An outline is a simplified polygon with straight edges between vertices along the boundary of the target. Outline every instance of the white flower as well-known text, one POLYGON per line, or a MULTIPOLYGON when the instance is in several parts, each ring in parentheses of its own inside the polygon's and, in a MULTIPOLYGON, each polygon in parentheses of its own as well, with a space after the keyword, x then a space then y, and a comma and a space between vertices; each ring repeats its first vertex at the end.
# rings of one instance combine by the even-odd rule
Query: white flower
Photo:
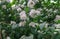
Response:
POLYGON ((56 29, 57 28, 60 28, 60 24, 55 24, 56 29))
POLYGON ((16 24, 16 22, 15 21, 11 21, 11 24, 16 24))
POLYGON ((7 3, 14 1, 12 0, 1 0, 4 2, 9 2, 7 3))
POLYGON ((33 19, 34 18, 39 15, 40 15, 40 11, 32 9, 29 14, 29 17, 30 15, 33 19))
POLYGON ((27 6, 31 8, 33 8, 35 4, 34 1, 30 0, 29 0, 27 6))
POLYGON ((23 9, 20 8, 18 8, 17 11, 19 12, 23 9))
POLYGON ((42 11, 42 8, 39 8, 36 10, 41 11, 42 11))
POLYGON ((20 7, 14 4, 14 5, 11 6, 13 10, 16 9, 20 8, 20 7))
POLYGON ((29 17, 30 15, 33 19, 36 14, 34 9, 32 9, 29 14, 29 17))
POLYGON ((57 32, 54 32, 54 34, 57 34, 57 32))
POLYGON ((5 33, 5 30, 2 30, 2 34, 5 33))
POLYGON ((36 26, 40 24, 33 22, 32 22, 28 24, 30 25, 29 26, 35 27, 36 26))
POLYGON ((14 0, 10 0, 10 3, 14 2, 12 1, 14 0))
POLYGON ((6 39, 10 39, 10 37, 8 35, 6 39))
POLYGON ((0 4, 3 2, 0 0, 0 4))
POLYGON ((6 2, 10 2, 10 0, 6 0, 6 2))
POLYGON ((48 28, 48 23, 46 23, 45 26, 45 28, 48 28))
POLYGON ((55 29, 55 31, 60 31, 60 29, 55 29))
POLYGON ((25 6, 26 2, 23 2, 25 3, 18 5, 22 8, 27 7, 25 6))
POLYGON ((52 12, 53 10, 54 9, 49 9, 48 12, 52 12))
POLYGON ((13 10, 17 8, 15 6, 17 5, 13 5, 11 6, 13 10))
POLYGON ((43 22, 41 19, 40 22, 43 22))
POLYGON ((25 11, 22 11, 20 14, 20 19, 22 20, 26 20, 27 18, 25 11))
POLYGON ((26 35, 20 36, 22 37, 18 39, 33 39, 34 35, 32 34, 28 35, 30 36, 24 36, 26 35))
POLYGON ((27 3, 25 2, 22 4, 25 5, 27 3))
POLYGON ((57 1, 50 0, 51 3, 57 3, 57 1))
POLYGON ((17 5, 15 5, 15 8, 18 9, 20 7, 17 5))
POLYGON ((23 4, 19 4, 17 5, 21 8, 24 8, 25 6, 24 2, 23 4))
POLYGON ((58 15, 57 14, 55 20, 60 20, 60 16, 58 15))
POLYGON ((39 30, 36 32, 40 33, 42 31, 39 30))
POLYGON ((5 9, 6 9, 6 5, 2 5, 2 8, 5 9))
POLYGON ((58 9, 54 10, 54 13, 57 13, 58 10, 56 10, 58 9))
POLYGON ((31 26, 35 27, 35 23, 33 22, 32 22, 28 25, 31 26))
POLYGON ((19 6, 22 8, 23 8, 26 6, 24 5, 19 6))
POLYGON ((22 21, 24 22, 21 22, 20 21, 19 26, 24 26, 26 23, 26 21, 22 21))
POLYGON ((35 11, 37 15, 41 14, 39 13, 41 12, 37 10, 35 11))

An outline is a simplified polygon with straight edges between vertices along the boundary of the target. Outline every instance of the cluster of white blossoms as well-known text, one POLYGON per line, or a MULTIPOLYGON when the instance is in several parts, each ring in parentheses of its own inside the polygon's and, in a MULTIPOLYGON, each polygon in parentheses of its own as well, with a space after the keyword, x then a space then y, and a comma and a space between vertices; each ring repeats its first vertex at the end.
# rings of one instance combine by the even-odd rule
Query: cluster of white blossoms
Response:
POLYGON ((19 12, 23 10, 21 8, 17 8, 18 13, 19 12))
MULTIPOLYGON (((26 23, 27 18, 28 20, 28 16, 26 15, 26 11, 25 11, 21 9, 26 7, 25 6, 26 2, 22 3, 24 4, 12 5, 12 9, 15 10, 16 9, 20 16, 20 20, 24 20, 25 21, 21 21, 19 24, 19 26, 24 26, 26 23)), ((30 10, 28 14, 31 18, 34 18, 40 15, 41 14, 41 10, 43 9, 40 8, 36 9, 35 11, 34 6, 38 1, 39 3, 39 0, 28 0, 27 5, 28 8, 30 8, 30 10)), ((38 24, 39 23, 31 22, 30 21, 29 26, 34 26, 38 24)), ((52 12, 51 11, 53 10, 51 9, 48 10, 47 8, 43 8, 47 10, 46 11, 52 12)), ((3 5, 2 8, 6 9, 6 5, 3 5)), ((11 21, 11 24, 17 24, 15 22, 11 21)), ((5 1, 10 2, 10 0, 7 0, 5 1)), ((22 1, 24 0, 20 0, 22 1)), ((54 12, 56 12, 55 10, 54 12)), ((29 20, 30 20, 30 19, 29 18, 29 20)))
POLYGON ((11 39, 8 35, 6 38, 7 39, 11 39))
POLYGON ((5 9, 6 9, 6 5, 2 5, 2 8, 5 9))
MULTIPOLYGON (((28 0, 27 5, 27 7, 32 8, 34 8, 34 5, 38 2, 40 1, 37 0, 28 0)), ((27 2, 23 2, 23 4, 18 4, 17 6, 13 5, 12 9, 13 7, 13 9, 17 7, 19 7, 24 8, 26 3, 27 2)), ((23 0, 20 0, 21 3, 23 0)))
POLYGON ((1 4, 1 0, 0 0, 0 4, 1 4))
MULTIPOLYGON (((35 3, 40 2, 37 0, 28 0, 27 4, 27 8, 28 7, 31 9, 29 13, 27 14, 32 18, 34 18, 40 15, 40 11, 41 10, 37 9, 36 10, 31 8, 34 8, 35 3)), ((26 22, 26 20, 31 20, 27 18, 29 17, 26 15, 26 11, 22 10, 20 9, 22 8, 18 8, 17 11, 19 12, 20 10, 20 14, 18 15, 20 15, 20 19, 24 21, 21 21, 19 24, 19 26, 25 26, 26 22)), ((34 27, 38 25, 38 23, 32 22, 31 23, 30 21, 29 26, 33 26, 34 27)), ((21 7, 23 5, 18 6, 21 7)), ((23 6, 25 3, 24 1, 23 6)))
POLYGON ((39 15, 40 15, 40 11, 33 9, 32 9, 29 14, 29 17, 30 15, 33 19, 34 18, 39 15))
POLYGON ((16 9, 20 8, 18 7, 20 6, 16 6, 15 4, 11 6, 13 10, 16 9))
MULTIPOLYGON (((20 15, 20 19, 25 21, 19 23, 19 26, 24 26, 26 23, 25 19, 26 21, 28 17, 27 16, 25 11, 21 11, 19 15, 20 15)), ((40 15, 40 11, 39 10, 31 9, 30 13, 29 11, 29 16, 33 18, 38 17, 36 16, 40 15)), ((38 25, 38 23, 31 22, 29 25, 29 26, 33 26, 33 27, 38 25)))
MULTIPOLYGON (((16 9, 20 16, 20 20, 24 20, 19 22, 19 26, 25 26, 26 22, 26 20, 30 20, 26 14, 26 11, 25 11, 21 9, 25 7, 25 3, 27 2, 22 3, 24 4, 18 4, 17 6, 15 5, 12 6, 13 11, 15 9, 16 9)), ((29 13, 27 14, 31 17, 34 18, 40 14, 40 11, 39 10, 31 9, 29 13)), ((27 7, 32 8, 33 8, 36 2, 38 2, 38 0, 28 0, 27 5, 27 7)), ((11 24, 16 24, 14 22, 11 24)), ((32 23, 28 24, 30 25, 32 23)), ((33 26, 34 24, 34 23, 32 24, 33 26)), ((22 1, 24 0, 20 0, 22 1)), ((37 23, 35 23, 35 24, 36 24, 37 23)))
POLYGON ((10 2, 10 3, 14 0, 2 0, 0 1, 6 2, 10 2))
POLYGON ((28 24, 30 25, 29 26, 35 27, 39 25, 38 23, 32 22, 28 24))
POLYGON ((34 8, 34 5, 37 4, 35 3, 40 1, 36 0, 29 0, 27 4, 28 7, 30 8, 34 8))
POLYGON ((23 10, 20 14, 20 19, 22 20, 26 20, 27 18, 26 12, 24 11, 23 10))
POLYGON ((19 26, 25 26, 26 22, 27 21, 21 21, 19 24, 19 26))
POLYGON ((33 8, 35 4, 34 1, 30 0, 29 0, 27 6, 31 8, 33 8))
POLYGON ((57 14, 55 20, 60 20, 60 16, 58 15, 57 14))
POLYGON ((24 21, 21 21, 19 24, 19 26, 25 26, 27 18, 26 12, 25 11, 21 11, 19 15, 20 15, 20 19, 24 21))
POLYGON ((11 24, 16 24, 16 22, 15 21, 11 21, 11 24))

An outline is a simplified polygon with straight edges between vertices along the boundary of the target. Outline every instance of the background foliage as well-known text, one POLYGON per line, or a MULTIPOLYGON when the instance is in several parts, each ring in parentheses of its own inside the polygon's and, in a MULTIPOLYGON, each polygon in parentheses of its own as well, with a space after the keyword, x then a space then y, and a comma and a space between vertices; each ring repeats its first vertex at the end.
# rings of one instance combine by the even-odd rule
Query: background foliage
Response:
MULTIPOLYGON (((7 39, 5 38, 10 37, 12 39, 20 39, 21 37, 21 36, 25 35, 26 36, 30 36, 31 33, 34 37, 33 39, 60 39, 60 30, 55 27, 57 25, 54 25, 59 23, 60 25, 60 20, 55 20, 57 15, 60 15, 60 0, 54 0, 54 2, 52 1, 51 3, 51 0, 45 0, 47 1, 43 0, 37 0, 40 2, 36 2, 33 8, 28 7, 27 5, 29 1, 30 0, 13 0, 12 2, 8 1, 1 0, 0 5, 0 29, 2 33, 2 39, 7 39), (29 15, 29 14, 32 9, 39 10, 40 12, 40 14, 34 18, 30 16, 29 15), (23 11, 25 11, 28 18, 26 19, 28 20, 21 20, 20 15, 20 13, 23 11), (38 23, 38 25, 34 24, 36 26, 29 26, 29 22, 30 24, 31 22, 38 23), (19 23, 24 21, 25 21, 26 21, 25 25, 24 26, 20 26, 19 23), (20 9, 21 7, 21 11, 20 9), (24 5, 24 3, 25 3, 25 4, 24 5)), ((34 1, 35 1, 36 0, 34 0, 34 1)))

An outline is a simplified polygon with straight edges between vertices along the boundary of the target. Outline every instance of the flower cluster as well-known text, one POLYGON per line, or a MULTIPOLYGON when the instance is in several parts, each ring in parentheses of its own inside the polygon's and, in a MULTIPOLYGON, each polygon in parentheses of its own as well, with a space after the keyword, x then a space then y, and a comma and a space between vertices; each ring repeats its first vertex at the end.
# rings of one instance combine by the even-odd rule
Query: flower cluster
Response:
POLYGON ((52 39, 50 38, 55 39, 55 35, 56 37, 56 38, 60 39, 60 38, 59 35, 60 37, 59 29, 56 29, 60 26, 59 23, 57 27, 56 20, 60 20, 59 16, 60 18, 59 14, 60 16, 60 7, 59 3, 60 1, 55 1, 49 0, 51 1, 45 0, 12 0, 14 1, 8 0, 0 0, 0 24, 2 27, 1 26, 2 34, 2 38, 5 39, 19 39, 24 36, 28 36, 32 34, 34 37, 34 39, 50 39, 48 38, 52 39))

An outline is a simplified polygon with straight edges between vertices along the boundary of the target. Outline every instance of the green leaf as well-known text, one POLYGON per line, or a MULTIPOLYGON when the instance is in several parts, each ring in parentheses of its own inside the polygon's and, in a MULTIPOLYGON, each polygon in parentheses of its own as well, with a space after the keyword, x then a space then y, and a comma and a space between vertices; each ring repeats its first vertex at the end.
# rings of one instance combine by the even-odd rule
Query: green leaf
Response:
POLYGON ((25 6, 24 11, 26 11, 27 14, 30 10, 27 6, 26 8, 25 6))
POLYGON ((60 20, 58 20, 54 21, 58 24, 60 24, 60 20))

